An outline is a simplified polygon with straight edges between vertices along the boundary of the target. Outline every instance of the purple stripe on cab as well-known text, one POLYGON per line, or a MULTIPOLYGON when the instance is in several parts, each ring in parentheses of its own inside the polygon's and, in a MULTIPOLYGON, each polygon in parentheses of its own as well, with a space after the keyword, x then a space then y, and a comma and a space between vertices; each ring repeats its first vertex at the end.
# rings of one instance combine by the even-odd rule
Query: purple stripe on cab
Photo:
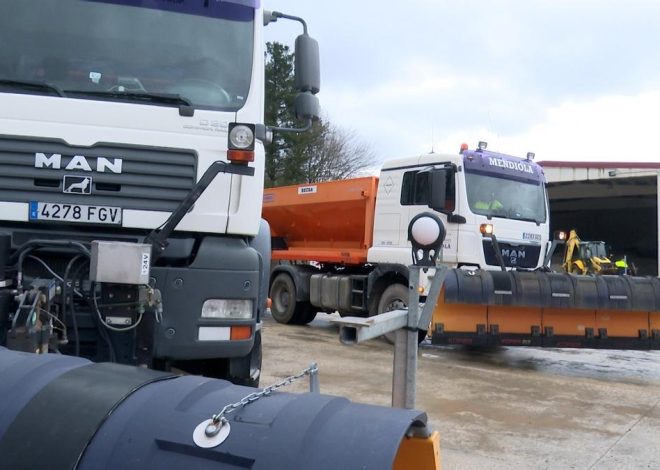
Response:
POLYGON ((542 169, 534 162, 486 150, 482 151, 466 151, 463 155, 463 161, 465 169, 468 172, 504 177, 504 178, 526 182, 531 182, 539 184, 544 180, 544 175, 542 169))
POLYGON ((260 0, 219 0, 222 2, 233 3, 249 7, 254 8, 256 9, 260 7, 260 0))

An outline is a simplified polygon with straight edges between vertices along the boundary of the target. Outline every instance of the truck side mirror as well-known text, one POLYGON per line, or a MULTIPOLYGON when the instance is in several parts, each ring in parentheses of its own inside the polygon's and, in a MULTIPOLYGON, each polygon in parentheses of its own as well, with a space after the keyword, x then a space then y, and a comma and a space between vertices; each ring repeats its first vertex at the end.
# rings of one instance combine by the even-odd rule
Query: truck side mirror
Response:
POLYGON ((305 33, 297 37, 295 43, 295 56, 294 60, 295 80, 295 86, 301 92, 309 92, 313 95, 317 94, 320 90, 320 70, 319 47, 317 41, 305 33))
POLYGON ((320 116, 320 108, 318 99, 315 95, 320 91, 320 71, 319 48, 317 41, 305 33, 297 37, 295 43, 295 56, 294 60, 295 80, 295 85, 299 92, 295 99, 294 106, 296 117, 303 120, 317 120, 320 116))
POLYGON ((449 190, 453 191, 453 179, 454 173, 452 168, 437 168, 429 172, 429 207, 437 212, 450 213, 454 211, 454 199, 452 195, 449 199, 448 196, 449 190))
POLYGON ((304 120, 315 120, 319 118, 320 114, 320 107, 318 97, 308 92, 304 92, 296 95, 294 105, 295 114, 297 119, 304 120))
POLYGON ((320 90, 320 59, 318 42, 308 35, 307 23, 301 18, 274 11, 264 11, 263 21, 265 26, 281 18, 299 22, 303 27, 303 33, 296 38, 294 53, 294 79, 295 87, 299 93, 296 96, 294 103, 294 110, 296 118, 306 122, 301 128, 268 126, 257 130, 257 137, 264 142, 271 143, 273 131, 282 132, 304 132, 310 129, 314 121, 320 119, 320 110, 319 99, 315 96, 320 90))

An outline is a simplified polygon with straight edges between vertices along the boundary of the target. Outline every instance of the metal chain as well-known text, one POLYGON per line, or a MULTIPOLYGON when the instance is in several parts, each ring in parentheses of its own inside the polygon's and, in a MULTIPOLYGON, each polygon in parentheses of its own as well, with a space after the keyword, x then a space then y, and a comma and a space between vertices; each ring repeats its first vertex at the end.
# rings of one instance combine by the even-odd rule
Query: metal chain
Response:
POLYGON ((231 413, 266 396, 270 395, 272 392, 289 385, 298 380, 306 376, 318 373, 318 367, 316 363, 312 363, 310 366, 304 369, 299 373, 288 377, 276 383, 262 389, 261 391, 252 393, 244 397, 239 401, 225 405, 219 413, 213 415, 210 423, 207 427, 205 431, 206 436, 211 437, 217 434, 225 423, 227 423, 226 415, 231 413))

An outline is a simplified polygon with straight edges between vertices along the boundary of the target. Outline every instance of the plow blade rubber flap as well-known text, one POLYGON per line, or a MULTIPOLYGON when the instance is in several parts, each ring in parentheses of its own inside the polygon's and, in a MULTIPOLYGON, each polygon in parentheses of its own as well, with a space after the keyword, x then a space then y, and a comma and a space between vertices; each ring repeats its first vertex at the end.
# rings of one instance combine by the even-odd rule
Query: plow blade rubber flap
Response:
POLYGON ((532 307, 542 307, 546 303, 550 290, 549 279, 545 276, 540 275, 541 273, 531 272, 533 273, 521 272, 511 272, 514 282, 516 295, 513 301, 521 305, 532 307))
POLYGON ((432 328, 433 341, 438 344, 501 345, 522 345, 535 346, 656 349, 660 347, 660 280, 656 278, 606 275, 598 276, 582 276, 563 273, 552 273, 516 271, 470 271, 454 269, 449 271, 433 315, 432 328))
POLYGON ((608 290, 605 282, 602 277, 580 276, 571 276, 570 278, 573 284, 574 304, 580 308, 589 309, 595 309, 604 308, 609 305, 608 296, 608 290))
MULTIPOLYGON (((419 411, 387 408, 352 403, 343 398, 311 393, 295 394, 275 392, 227 415, 231 428, 227 439, 217 447, 206 449, 197 447, 193 441, 193 429, 227 404, 239 401, 255 389, 234 385, 225 381, 195 376, 184 376, 149 383, 138 388, 124 398, 103 418, 81 457, 76 468, 135 469, 308 469, 377 469, 392 468, 398 453, 404 456, 411 429, 425 429, 426 415, 419 411)), ((0 392, 5 398, 0 406, 0 446, 16 418, 53 382, 66 381, 67 371, 77 371, 91 366, 88 361, 59 355, 41 356, 19 353, 0 348, 0 392), (44 379, 50 369, 58 371, 44 379)), ((72 405, 66 417, 60 417, 56 408, 34 425, 34 435, 30 442, 33 447, 52 446, 65 437, 47 432, 50 421, 65 419, 73 430, 87 417, 72 405)), ((99 376, 97 387, 112 387, 113 376, 99 376)), ((73 405, 87 391, 70 388, 70 399, 73 405)), ((437 436, 434 432, 435 439, 415 438, 428 443, 427 450, 437 448, 437 436)), ((69 466, 54 466, 47 458, 39 468, 73 468, 69 466)), ((137 368, 116 365, 132 376, 137 368)), ((439 462, 435 458, 427 460, 430 468, 436 468, 439 462)), ((2 466, 12 450, 3 451, 2 466)))

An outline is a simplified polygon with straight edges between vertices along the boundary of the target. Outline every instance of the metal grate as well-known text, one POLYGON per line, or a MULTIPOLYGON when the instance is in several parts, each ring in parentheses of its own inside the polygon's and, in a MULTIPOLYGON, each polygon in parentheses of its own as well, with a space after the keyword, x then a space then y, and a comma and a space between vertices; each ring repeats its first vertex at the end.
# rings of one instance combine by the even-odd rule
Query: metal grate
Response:
POLYGON ((31 201, 112 206, 133 209, 168 211, 174 210, 194 184, 196 177, 196 153, 191 150, 186 150, 104 144, 98 144, 91 147, 73 147, 59 141, 0 136, 0 201, 27 202, 31 201), (65 175, 92 177, 91 194, 64 194, 63 189, 63 179, 65 175), (37 153, 44 153, 49 160, 49 165, 38 168, 34 167, 37 153), (117 164, 121 158, 121 173, 113 172, 109 165, 103 163, 117 164), (99 164, 104 168, 103 172, 96 171, 99 164), (87 166, 92 170, 86 172, 87 166))

